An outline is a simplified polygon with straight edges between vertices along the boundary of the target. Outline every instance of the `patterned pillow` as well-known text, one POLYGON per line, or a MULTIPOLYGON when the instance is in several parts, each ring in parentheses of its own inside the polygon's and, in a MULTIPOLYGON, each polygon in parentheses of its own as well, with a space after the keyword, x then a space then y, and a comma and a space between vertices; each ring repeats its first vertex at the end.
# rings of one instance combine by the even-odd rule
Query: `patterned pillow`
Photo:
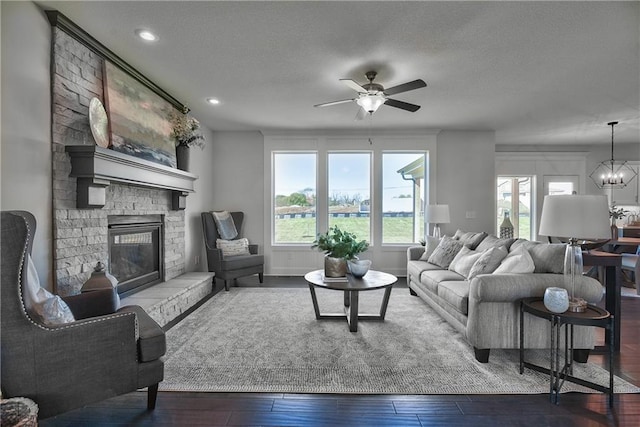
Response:
POLYGON ((504 246, 508 250, 510 250, 511 246, 517 240, 513 238, 506 238, 502 239, 497 237, 493 235, 488 235, 481 241, 475 249, 476 250, 483 252, 493 247, 497 247, 504 246))
POLYGON ((25 278, 24 292, 23 292, 25 307, 32 318, 46 325, 51 326, 73 322, 75 319, 68 305, 58 296, 52 294, 48 291, 40 286, 39 278, 34 264, 30 255, 27 255, 27 268, 25 278))
POLYGON ((480 274, 488 274, 493 273, 508 254, 507 249, 502 246, 500 247, 495 247, 491 248, 486 251, 481 253, 482 254, 477 260, 471 268, 466 279, 470 280, 474 277, 480 274))
POLYGON ((440 238, 438 238, 431 236, 426 236, 425 250, 424 252, 418 260, 427 261, 435 249, 438 245, 440 241, 440 238))
POLYGON ((457 273, 465 277, 466 278, 478 259, 483 255, 483 253, 474 251, 467 247, 468 246, 463 246, 462 248, 456 255, 449 265, 448 269, 457 273))
POLYGON ((453 239, 461 241, 464 245, 469 247, 470 249, 475 250, 478 245, 487 237, 487 232, 465 232, 459 228, 454 235, 453 239))
POLYGON ((222 239, 227 240, 231 240, 236 238, 238 234, 235 224, 231 215, 228 211, 213 211, 212 213, 216 226, 218 233, 222 239))
POLYGON ((533 273, 535 269, 535 265, 531 256, 525 247, 521 245, 509 253, 500 264, 493 274, 525 273, 533 273))
POLYGON ((235 240, 229 240, 217 239, 216 244, 217 248, 221 250, 224 258, 228 257, 244 255, 249 255, 249 242, 247 238, 243 238, 235 240))
POLYGON ((429 263, 436 265, 447 270, 450 264, 460 250, 462 249, 463 245, 460 241, 454 239, 448 236, 444 236, 434 251, 428 259, 429 263))

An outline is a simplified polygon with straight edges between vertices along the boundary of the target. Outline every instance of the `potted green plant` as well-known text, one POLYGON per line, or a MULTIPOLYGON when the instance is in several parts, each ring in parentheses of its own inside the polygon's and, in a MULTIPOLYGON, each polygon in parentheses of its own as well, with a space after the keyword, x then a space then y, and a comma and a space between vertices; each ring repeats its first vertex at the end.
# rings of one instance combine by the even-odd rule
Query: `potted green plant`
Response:
POLYGON ((169 117, 172 127, 171 137, 175 138, 177 165, 179 169, 189 171, 189 149, 196 146, 204 150, 205 139, 200 130, 200 124, 198 120, 188 115, 176 110, 171 112, 169 117))
POLYGON ((365 240, 358 241, 355 234, 345 231, 340 230, 339 226, 333 226, 327 232, 318 234, 312 246, 313 249, 317 249, 325 253, 325 276, 330 277, 341 277, 346 275, 347 269, 347 261, 356 259, 357 255, 365 251, 369 245, 365 240))

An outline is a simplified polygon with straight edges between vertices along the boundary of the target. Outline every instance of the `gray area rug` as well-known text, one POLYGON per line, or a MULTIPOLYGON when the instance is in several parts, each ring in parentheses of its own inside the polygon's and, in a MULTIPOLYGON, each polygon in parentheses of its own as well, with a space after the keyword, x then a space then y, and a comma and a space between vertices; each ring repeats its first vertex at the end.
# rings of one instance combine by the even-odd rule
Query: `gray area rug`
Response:
MULTIPOLYGON (((361 321, 357 333, 349 332, 346 320, 316 320, 308 288, 233 288, 228 292, 221 292, 167 332, 168 351, 165 360, 165 378, 159 390, 173 391, 313 393, 402 394, 524 394, 549 392, 548 376, 526 369, 523 375, 518 374, 518 350, 492 350, 489 363, 481 364, 475 360, 473 350, 459 334, 418 298, 410 296, 407 288, 393 289, 385 322, 361 321)), ((608 372, 593 364, 577 364, 573 374, 608 386, 608 372)), ((342 292, 318 290, 321 312, 340 312, 342 307, 342 292)), ((376 313, 379 309, 383 291, 361 292, 361 313, 376 313)), ((527 351, 526 360, 547 366, 548 352, 543 350, 527 351)), ((616 377, 615 392, 640 392, 640 388, 616 377)), ((566 382, 562 391, 595 392, 589 389, 566 382)))

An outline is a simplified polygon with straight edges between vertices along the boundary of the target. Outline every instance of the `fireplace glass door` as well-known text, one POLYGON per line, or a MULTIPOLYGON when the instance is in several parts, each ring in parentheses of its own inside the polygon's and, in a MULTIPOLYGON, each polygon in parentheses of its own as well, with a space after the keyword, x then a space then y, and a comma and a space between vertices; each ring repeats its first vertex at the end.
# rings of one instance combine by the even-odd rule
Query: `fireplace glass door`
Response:
POLYGON ((143 222, 145 223, 109 224, 109 242, 110 272, 118 281, 118 294, 129 294, 134 290, 138 290, 162 281, 161 234, 162 230, 161 223, 157 222, 143 222))

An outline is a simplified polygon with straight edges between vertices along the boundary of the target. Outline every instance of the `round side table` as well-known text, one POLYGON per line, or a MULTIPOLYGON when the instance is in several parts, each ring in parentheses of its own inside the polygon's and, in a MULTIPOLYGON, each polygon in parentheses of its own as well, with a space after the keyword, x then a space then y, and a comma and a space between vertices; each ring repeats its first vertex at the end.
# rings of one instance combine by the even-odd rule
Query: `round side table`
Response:
POLYGON ((609 386, 607 387, 582 379, 573 376, 573 325, 601 327, 613 334, 614 324, 614 318, 608 311, 593 305, 589 304, 585 312, 578 313, 574 312, 554 313, 548 310, 544 305, 543 299, 535 297, 523 299, 520 305, 520 374, 523 374, 525 367, 550 375, 550 400, 556 404, 558 404, 560 390, 565 381, 571 382, 600 391, 609 395, 609 406, 613 406, 614 343, 610 340, 609 347, 609 386), (550 368, 543 367, 524 361, 524 317, 525 313, 538 317, 550 320, 550 368), (561 330, 564 325, 564 347, 561 342, 561 330), (560 354, 564 352, 564 364, 560 365, 560 354))

